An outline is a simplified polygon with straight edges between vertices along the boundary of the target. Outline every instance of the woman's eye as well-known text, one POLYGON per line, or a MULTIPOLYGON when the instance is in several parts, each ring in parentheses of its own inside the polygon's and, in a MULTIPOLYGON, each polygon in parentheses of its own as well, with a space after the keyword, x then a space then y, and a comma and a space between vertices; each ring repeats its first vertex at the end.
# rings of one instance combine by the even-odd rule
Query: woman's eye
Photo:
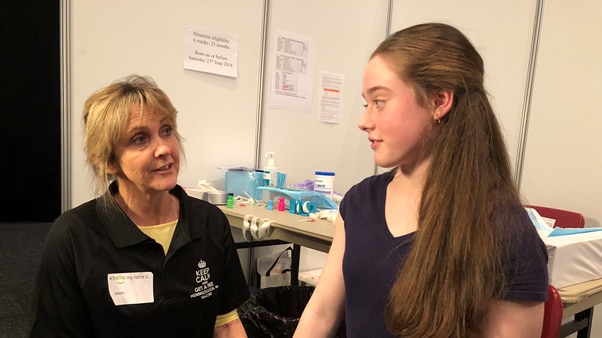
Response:
POLYGON ((140 144, 144 143, 147 139, 147 137, 143 134, 137 134, 131 139, 131 143, 134 144, 140 144))
POLYGON ((173 134, 173 128, 170 126, 166 126, 162 128, 161 133, 164 136, 169 136, 173 134))

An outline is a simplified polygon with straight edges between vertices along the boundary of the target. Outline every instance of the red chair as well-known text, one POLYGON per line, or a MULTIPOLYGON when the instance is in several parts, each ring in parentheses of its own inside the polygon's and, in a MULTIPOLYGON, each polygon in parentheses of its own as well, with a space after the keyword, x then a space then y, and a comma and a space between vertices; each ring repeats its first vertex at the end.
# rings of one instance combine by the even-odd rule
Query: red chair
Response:
POLYGON ((567 228, 584 228, 585 222, 583 215, 580 213, 571 211, 540 206, 530 205, 525 205, 525 207, 531 208, 536 210, 542 217, 553 219, 555 220, 554 227, 567 228))
POLYGON ((548 285, 548 299, 545 304, 544 311, 544 315, 543 328, 541 338, 556 338, 560 337, 560 333, 562 324, 563 308, 563 304, 560 296, 556 288, 552 285, 548 285))

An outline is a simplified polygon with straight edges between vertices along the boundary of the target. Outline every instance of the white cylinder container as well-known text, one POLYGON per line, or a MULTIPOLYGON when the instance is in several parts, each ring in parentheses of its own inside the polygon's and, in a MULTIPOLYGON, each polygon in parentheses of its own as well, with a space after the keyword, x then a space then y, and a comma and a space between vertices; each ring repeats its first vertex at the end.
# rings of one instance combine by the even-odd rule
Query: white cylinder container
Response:
POLYGON ((314 187, 314 191, 320 192, 332 198, 334 190, 334 184, 335 174, 334 172, 316 171, 315 174, 314 187))

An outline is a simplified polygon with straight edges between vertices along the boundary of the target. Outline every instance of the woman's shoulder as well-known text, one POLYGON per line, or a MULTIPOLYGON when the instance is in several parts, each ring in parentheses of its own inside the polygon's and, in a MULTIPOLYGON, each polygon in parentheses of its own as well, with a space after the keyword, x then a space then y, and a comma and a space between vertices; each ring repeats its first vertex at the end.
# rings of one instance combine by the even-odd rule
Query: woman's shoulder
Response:
POLYGON ((96 224, 100 222, 100 218, 98 215, 98 205, 97 200, 91 200, 64 212, 55 220, 51 226, 47 237, 47 241, 71 241, 75 238, 89 231, 93 224, 96 224))

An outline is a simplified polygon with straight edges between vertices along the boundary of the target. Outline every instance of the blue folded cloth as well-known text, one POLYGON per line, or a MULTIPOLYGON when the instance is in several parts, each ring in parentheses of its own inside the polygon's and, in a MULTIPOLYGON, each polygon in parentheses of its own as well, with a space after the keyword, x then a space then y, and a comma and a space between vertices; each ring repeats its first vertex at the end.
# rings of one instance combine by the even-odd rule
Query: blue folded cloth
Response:
POLYGON ((585 233, 593 232, 602 230, 602 228, 598 227, 596 228, 553 228, 553 230, 549 233, 548 237, 552 237, 569 235, 585 233))
POLYGON ((267 187, 257 187, 261 190, 266 190, 289 199, 304 201, 310 201, 314 203, 316 208, 321 209, 337 209, 338 207, 336 203, 331 199, 325 195, 319 192, 312 191, 296 190, 292 190, 283 188, 267 187))
POLYGON ((550 227, 536 210, 531 208, 524 208, 526 209, 531 220, 537 230, 546 233, 548 238, 549 237, 565 236, 568 235, 579 234, 593 232, 602 230, 602 227, 580 228, 560 228, 558 227, 554 228, 550 227))

